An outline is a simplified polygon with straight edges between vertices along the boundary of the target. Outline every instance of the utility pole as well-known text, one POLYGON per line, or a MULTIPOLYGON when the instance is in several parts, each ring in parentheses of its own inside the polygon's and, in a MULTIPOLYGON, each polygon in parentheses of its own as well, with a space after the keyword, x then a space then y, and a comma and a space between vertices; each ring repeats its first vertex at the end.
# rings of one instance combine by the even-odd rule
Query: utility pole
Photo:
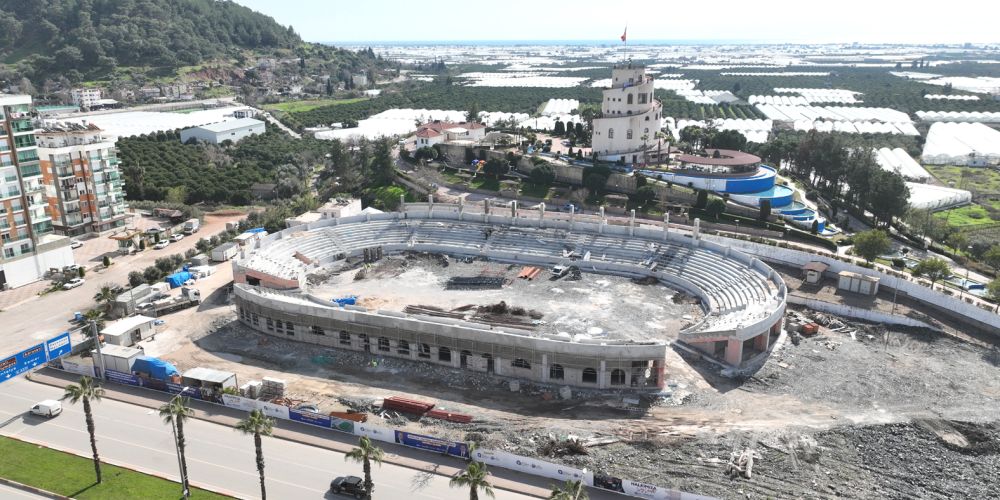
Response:
POLYGON ((99 337, 99 333, 97 329, 97 322, 94 320, 90 320, 90 326, 92 337, 94 342, 99 364, 100 372, 100 380, 106 380, 106 373, 105 366, 101 350, 101 342, 99 337))

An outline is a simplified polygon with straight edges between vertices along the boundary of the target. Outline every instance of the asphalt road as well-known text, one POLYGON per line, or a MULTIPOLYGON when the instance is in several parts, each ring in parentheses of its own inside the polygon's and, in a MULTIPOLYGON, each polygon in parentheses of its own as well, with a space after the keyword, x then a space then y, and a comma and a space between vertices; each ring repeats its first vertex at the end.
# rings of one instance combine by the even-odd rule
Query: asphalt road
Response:
MULTIPOLYGON (((170 427, 164 424, 154 410, 106 399, 94 405, 99 453, 107 460, 162 474, 179 481, 178 465, 170 427)), ((193 485, 218 488, 245 498, 260 498, 252 438, 227 427, 191 418, 185 425, 189 474, 193 485)), ((63 449, 89 454, 89 443, 81 405, 65 405, 63 414, 50 420, 28 414, 26 409, 39 400, 61 398, 61 389, 14 378, 0 386, 0 434, 44 443, 63 449)), ((346 462, 341 453, 265 436, 263 444, 269 496, 273 498, 336 498, 327 492, 330 480, 339 475, 361 475, 361 465, 346 462)), ((374 467, 373 478, 376 484, 375 498, 435 499, 466 496, 468 491, 449 488, 447 476, 426 474, 391 464, 374 467)), ((495 490, 497 499, 534 498, 502 490, 495 490)))
POLYGON ((28 492, 15 488, 0 484, 0 498, 8 500, 28 500, 47 499, 47 497, 28 492))

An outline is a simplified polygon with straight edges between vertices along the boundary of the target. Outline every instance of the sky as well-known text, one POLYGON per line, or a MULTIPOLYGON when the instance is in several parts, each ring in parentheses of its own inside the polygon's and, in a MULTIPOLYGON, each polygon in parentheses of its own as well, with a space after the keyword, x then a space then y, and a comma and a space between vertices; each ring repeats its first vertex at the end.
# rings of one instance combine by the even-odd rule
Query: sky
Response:
POLYGON ((505 0, 497 2, 474 0, 464 2, 395 0, 235 0, 239 3, 275 18, 280 24, 291 25, 308 42, 347 42, 521 40, 601 40, 616 42, 627 24, 630 41, 659 40, 775 42, 806 43, 1000 43, 1000 30, 995 28, 1000 15, 1000 2, 993 0, 954 0, 947 2, 924 0, 839 0, 834 2, 801 0, 716 0, 709 2, 654 0, 599 1, 595 0, 505 0))

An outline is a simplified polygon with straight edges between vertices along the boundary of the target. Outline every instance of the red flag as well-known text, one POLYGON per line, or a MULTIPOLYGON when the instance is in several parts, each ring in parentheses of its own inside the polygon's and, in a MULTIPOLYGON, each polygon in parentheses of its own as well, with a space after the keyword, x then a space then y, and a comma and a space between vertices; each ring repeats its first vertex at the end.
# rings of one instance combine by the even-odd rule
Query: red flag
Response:
POLYGON ((622 42, 626 42, 627 34, 627 28, 626 26, 625 30, 621 36, 621 38, 620 36, 622 42))

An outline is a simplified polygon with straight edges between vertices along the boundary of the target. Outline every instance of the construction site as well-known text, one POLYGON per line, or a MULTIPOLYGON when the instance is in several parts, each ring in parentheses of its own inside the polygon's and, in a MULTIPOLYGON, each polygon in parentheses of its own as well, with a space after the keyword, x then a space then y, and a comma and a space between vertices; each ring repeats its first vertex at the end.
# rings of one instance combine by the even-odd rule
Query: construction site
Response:
POLYGON ((1000 464, 1000 354, 993 336, 906 295, 879 288, 866 295, 839 290, 836 273, 773 262, 766 273, 756 260, 695 243, 696 235, 629 227, 573 228, 550 247, 556 223, 518 220, 484 235, 481 221, 422 221, 411 211, 403 221, 366 222, 355 251, 343 251, 352 224, 337 223, 338 232, 293 228, 241 256, 232 266, 236 285, 207 294, 200 307, 171 314, 153 336, 141 342, 145 354, 169 361, 181 374, 204 367, 235 376, 243 396, 291 411, 312 411, 335 420, 396 429, 590 471, 595 485, 613 483, 600 478, 622 478, 719 498, 998 498, 991 476, 1000 464), (652 265, 664 239, 676 243, 671 252, 697 249, 747 266, 736 283, 778 283, 770 293, 732 293, 741 287, 688 287, 697 272, 722 281, 727 275, 703 266, 677 268, 682 281, 656 279, 635 269, 652 265), (685 341, 693 332, 722 330, 727 324, 731 335, 747 327, 767 333, 767 347, 756 352, 751 338, 737 363, 685 341), (795 305, 805 299, 886 312, 922 327, 879 324, 795 305), (429 252, 427 234, 436 229, 477 252, 429 252), (520 258, 482 256, 504 241, 521 246, 520 258), (296 288, 264 286, 268 277, 302 284, 296 288), (371 244, 398 231, 397 246, 371 244), (556 252, 545 264, 527 257, 545 251, 556 252), (609 270, 615 257, 639 265, 609 270), (781 330, 771 337, 772 312, 778 314, 781 330), (329 259, 311 252, 330 251, 329 259), (774 302, 775 292, 789 303, 774 302))

